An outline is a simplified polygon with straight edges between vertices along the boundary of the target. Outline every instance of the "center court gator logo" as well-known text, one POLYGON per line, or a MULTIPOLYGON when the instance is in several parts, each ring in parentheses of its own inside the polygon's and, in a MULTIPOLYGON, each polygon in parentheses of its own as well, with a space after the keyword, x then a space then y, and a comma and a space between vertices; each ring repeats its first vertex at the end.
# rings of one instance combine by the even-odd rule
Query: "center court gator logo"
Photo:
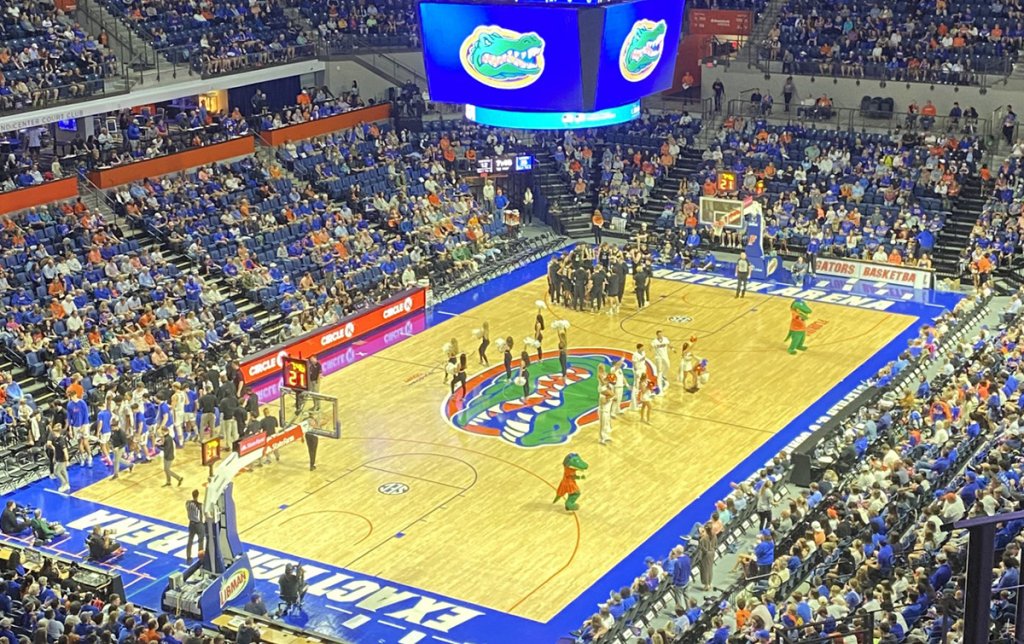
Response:
POLYGON ((535 32, 521 33, 494 25, 479 26, 462 42, 459 53, 462 66, 470 76, 483 84, 496 89, 517 89, 525 87, 536 81, 543 73, 545 65, 544 53, 545 41, 535 32))
MULTIPOLYGON (((604 348, 569 349, 567 374, 563 379, 557 351, 545 352, 541 361, 532 360, 530 367, 529 395, 524 399, 522 386, 514 383, 519 374, 520 360, 513 360, 513 380, 506 379, 503 363, 499 363, 470 378, 467 383, 465 400, 458 389, 442 403, 441 412, 450 424, 460 430, 474 434, 499 438, 521 447, 538 447, 564 443, 582 426, 598 420, 598 366, 602 364, 608 369, 620 359, 624 359, 626 384, 623 396, 623 407, 627 407, 635 374, 630 354, 620 350, 604 348)), ((643 366, 652 380, 655 372, 647 361, 643 366)))
POLYGON ((641 19, 634 23, 624 41, 620 51, 619 62, 620 72, 625 79, 632 82, 637 82, 646 78, 653 72, 663 55, 665 38, 667 31, 667 24, 665 20, 660 20, 656 22, 646 19, 641 19))

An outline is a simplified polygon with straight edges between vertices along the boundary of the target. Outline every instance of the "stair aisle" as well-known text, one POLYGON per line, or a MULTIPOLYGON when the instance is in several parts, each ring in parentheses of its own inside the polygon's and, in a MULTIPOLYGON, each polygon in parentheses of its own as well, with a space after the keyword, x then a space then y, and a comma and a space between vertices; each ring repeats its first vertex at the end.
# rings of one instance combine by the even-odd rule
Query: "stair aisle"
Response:
POLYGON ((964 277, 959 270, 959 255, 968 244, 971 231, 981 214, 986 200, 981 195, 981 183, 976 177, 968 177, 961 186, 961 192, 954 202, 950 217, 946 222, 941 233, 938 237, 933 257, 936 274, 939 279, 964 277))

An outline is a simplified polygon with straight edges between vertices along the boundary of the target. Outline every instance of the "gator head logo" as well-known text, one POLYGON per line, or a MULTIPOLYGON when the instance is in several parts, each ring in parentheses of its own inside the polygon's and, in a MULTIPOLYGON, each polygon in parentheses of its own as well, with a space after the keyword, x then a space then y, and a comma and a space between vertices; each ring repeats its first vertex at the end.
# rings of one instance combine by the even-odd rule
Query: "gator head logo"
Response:
POLYGON ((517 89, 525 87, 536 81, 543 73, 545 62, 543 54, 545 42, 536 32, 520 33, 497 26, 491 25, 477 27, 462 43, 460 49, 460 60, 467 73, 482 84, 498 89, 517 89))
MULTIPOLYGON (((630 354, 619 350, 602 348, 569 349, 567 374, 563 377, 557 351, 547 352, 540 361, 532 361, 529 367, 528 395, 524 398, 524 386, 515 382, 521 374, 519 359, 512 362, 512 379, 507 378, 503 365, 497 365, 469 378, 465 398, 458 390, 442 403, 441 413, 453 427, 462 431, 501 439, 520 447, 537 447, 564 443, 582 426, 598 420, 598 366, 603 365, 608 372, 619 359, 624 361, 623 409, 628 407, 635 375, 630 354)), ((654 369, 647 361, 641 367, 654 382, 654 369)))
POLYGON ((635 22, 626 37, 621 48, 619 59, 620 72, 625 79, 632 82, 637 82, 646 78, 653 72, 663 55, 667 25, 666 20, 660 20, 656 22, 646 19, 642 19, 635 22))

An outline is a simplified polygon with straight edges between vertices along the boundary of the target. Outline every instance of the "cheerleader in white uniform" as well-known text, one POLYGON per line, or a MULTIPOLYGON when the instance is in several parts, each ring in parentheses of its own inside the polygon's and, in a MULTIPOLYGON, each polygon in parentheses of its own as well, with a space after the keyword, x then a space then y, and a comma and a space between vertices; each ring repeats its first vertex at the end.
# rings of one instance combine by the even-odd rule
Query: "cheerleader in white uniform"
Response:
POLYGON ((444 345, 443 350, 445 356, 444 373, 444 377, 443 382, 447 384, 450 378, 454 377, 457 370, 459 352, 458 347, 458 342, 456 338, 452 338, 449 342, 444 345))
POLYGON ((643 372, 638 380, 638 384, 636 388, 641 421, 650 424, 650 417, 652 406, 652 401, 654 384, 648 377, 646 371, 643 372))
POLYGON ((689 341, 684 342, 681 349, 681 357, 679 370, 678 381, 682 383, 685 391, 691 392, 696 390, 696 368, 699 361, 692 350, 697 338, 691 337, 689 341))
POLYGON ((599 419, 600 423, 599 436, 599 443, 604 446, 611 441, 612 426, 611 425, 611 419, 613 415, 613 407, 615 399, 614 388, 610 382, 600 387, 599 392, 599 419))

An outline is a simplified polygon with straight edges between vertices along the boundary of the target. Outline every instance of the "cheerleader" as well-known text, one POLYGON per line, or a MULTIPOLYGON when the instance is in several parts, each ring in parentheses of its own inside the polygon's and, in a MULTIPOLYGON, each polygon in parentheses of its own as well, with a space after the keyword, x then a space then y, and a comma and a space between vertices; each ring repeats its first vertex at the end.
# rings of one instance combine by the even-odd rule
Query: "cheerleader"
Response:
POLYGON ((683 384, 684 390, 691 393, 697 391, 697 376, 696 371, 698 360, 691 350, 696 342, 696 337, 691 337, 689 341, 684 342, 681 349, 681 357, 679 370, 678 381, 683 384))
POLYGON ((611 422, 614 406, 614 387, 609 383, 600 387, 599 392, 599 443, 606 446, 611 440, 612 427, 611 422))
POLYGON ((567 343, 564 335, 559 333, 559 341, 558 345, 559 355, 559 361, 562 375, 564 380, 567 374, 567 343))
POLYGON ((539 362, 542 358, 542 350, 543 332, 545 328, 544 318, 542 312, 546 305, 545 305, 543 301, 537 301, 538 311, 535 319, 534 334, 534 338, 536 342, 537 358, 539 362))
POLYGON ((479 331, 479 335, 481 343, 478 349, 478 356, 481 365, 489 366, 489 361, 486 354, 486 351, 490 343, 489 336, 489 322, 484 321, 480 330, 479 331))
POLYGON ((648 379, 646 371, 643 371, 639 379, 635 388, 638 398, 637 402, 640 412, 640 420, 650 425, 650 417, 652 406, 653 387, 654 388, 653 382, 648 379))
POLYGON ((530 355, 528 350, 525 346, 522 351, 520 356, 522 365, 525 367, 529 367, 530 363, 530 355))
POLYGON ((445 354, 444 377, 443 382, 447 384, 450 378, 457 370, 458 357, 459 353, 458 348, 458 342, 456 338, 452 338, 449 342, 445 344, 443 348, 445 354))
POLYGON ((512 381, 512 363, 513 359, 512 355, 513 343, 513 338, 509 335, 504 341, 504 346, 503 359, 506 377, 508 381, 512 381))
MULTIPOLYGON (((520 370, 520 375, 517 381, 520 381, 523 388, 523 399, 525 400, 529 395, 530 376, 529 371, 529 361, 528 356, 523 360, 520 370)), ((524 349, 524 354, 528 353, 524 349)))
POLYGON ((612 409, 612 416, 616 417, 622 414, 622 403, 626 381, 624 370, 624 362, 620 360, 613 365, 609 375, 609 379, 613 387, 614 401, 612 409))
POLYGON ((461 353, 458 359, 458 365, 451 381, 451 394, 454 395, 456 384, 459 384, 463 398, 465 397, 466 390, 467 376, 466 370, 467 368, 467 358, 465 353, 461 353))

